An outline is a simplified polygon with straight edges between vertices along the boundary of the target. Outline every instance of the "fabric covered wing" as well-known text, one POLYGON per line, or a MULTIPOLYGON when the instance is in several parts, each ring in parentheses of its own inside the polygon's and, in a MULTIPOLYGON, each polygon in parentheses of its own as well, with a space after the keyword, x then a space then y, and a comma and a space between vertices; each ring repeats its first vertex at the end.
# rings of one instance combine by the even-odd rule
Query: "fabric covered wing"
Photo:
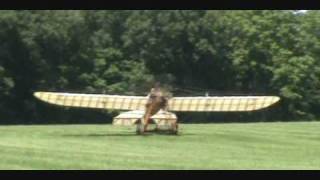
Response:
POLYGON ((106 95, 92 94, 83 94, 69 93, 47 92, 34 92, 34 96, 41 100, 46 102, 52 104, 71 107, 96 108, 104 109, 125 110, 144 110, 147 101, 147 97, 133 96, 106 95))
POLYGON ((275 103, 281 99, 276 96, 222 96, 220 97, 176 97, 169 100, 168 105, 168 110, 171 111, 214 111, 218 112, 239 111, 252 111, 261 109, 269 106, 275 103))

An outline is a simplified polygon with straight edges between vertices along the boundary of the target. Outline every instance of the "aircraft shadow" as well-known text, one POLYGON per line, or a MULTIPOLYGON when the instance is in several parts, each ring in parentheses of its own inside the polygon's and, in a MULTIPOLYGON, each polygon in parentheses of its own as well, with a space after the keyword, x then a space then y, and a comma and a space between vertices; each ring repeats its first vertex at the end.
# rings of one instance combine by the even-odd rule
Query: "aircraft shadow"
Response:
POLYGON ((113 133, 112 134, 110 133, 106 134, 65 134, 61 136, 66 137, 100 137, 115 136, 138 136, 135 134, 129 134, 113 133))
POLYGON ((171 133, 163 132, 148 132, 142 135, 139 135, 135 133, 125 134, 127 133, 112 133, 94 134, 65 134, 60 136, 67 137, 110 137, 114 136, 123 137, 127 137, 148 136, 158 135, 169 136, 187 136, 194 135, 196 134, 184 133, 180 133, 176 135, 171 133))

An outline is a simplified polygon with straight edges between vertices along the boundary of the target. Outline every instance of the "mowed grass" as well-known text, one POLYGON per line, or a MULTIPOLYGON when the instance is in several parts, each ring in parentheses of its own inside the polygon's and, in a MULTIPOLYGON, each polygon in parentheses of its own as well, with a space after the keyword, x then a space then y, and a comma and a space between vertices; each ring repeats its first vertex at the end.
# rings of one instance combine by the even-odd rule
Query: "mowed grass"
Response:
POLYGON ((154 134, 139 136, 135 134, 135 128, 117 127, 110 125, 53 125, 19 126, 0 126, 0 169, 320 169, 320 122, 303 122, 283 123, 239 123, 217 124, 180 124, 180 134, 176 136, 172 135, 154 134))

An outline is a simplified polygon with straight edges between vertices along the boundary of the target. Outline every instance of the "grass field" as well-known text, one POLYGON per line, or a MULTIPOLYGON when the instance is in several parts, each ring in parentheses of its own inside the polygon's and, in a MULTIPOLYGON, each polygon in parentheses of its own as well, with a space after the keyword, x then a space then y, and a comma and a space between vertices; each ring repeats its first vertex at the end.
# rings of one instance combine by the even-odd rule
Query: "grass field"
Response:
POLYGON ((221 124, 180 124, 180 135, 176 136, 171 135, 155 134, 140 136, 135 135, 135 128, 117 127, 110 125, 58 125, 36 126, 0 126, 0 169, 320 169, 320 122, 297 122, 293 123, 251 123, 243 124, 239 123, 221 124))

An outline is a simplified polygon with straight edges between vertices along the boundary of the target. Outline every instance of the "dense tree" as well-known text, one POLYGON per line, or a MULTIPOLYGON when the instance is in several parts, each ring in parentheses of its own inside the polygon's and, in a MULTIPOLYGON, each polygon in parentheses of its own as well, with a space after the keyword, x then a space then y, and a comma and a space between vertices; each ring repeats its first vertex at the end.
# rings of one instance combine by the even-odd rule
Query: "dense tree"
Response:
MULTIPOLYGON (((262 111, 264 115, 249 116, 253 114, 238 113, 232 114, 232 118, 246 120, 255 119, 259 120, 307 118, 312 119, 320 115, 317 110, 320 106, 320 66, 319 11, 309 11, 303 14, 292 11, 219 11, 195 10, 154 11, 149 10, 133 11, 0 11, 0 123, 40 123, 89 122, 102 122, 106 118, 110 119, 111 111, 72 109, 51 106, 36 100, 31 94, 35 91, 67 91, 71 92, 145 95, 154 81, 161 81, 165 87, 171 90, 179 89, 194 96, 209 90, 211 94, 254 94, 277 95, 282 97, 281 103, 273 110, 262 111)), ((211 119, 221 115, 212 113, 201 117, 211 119)), ((184 114, 185 119, 192 119, 190 114, 184 114)), ((175 95, 182 95, 180 91, 173 91, 175 95)))

